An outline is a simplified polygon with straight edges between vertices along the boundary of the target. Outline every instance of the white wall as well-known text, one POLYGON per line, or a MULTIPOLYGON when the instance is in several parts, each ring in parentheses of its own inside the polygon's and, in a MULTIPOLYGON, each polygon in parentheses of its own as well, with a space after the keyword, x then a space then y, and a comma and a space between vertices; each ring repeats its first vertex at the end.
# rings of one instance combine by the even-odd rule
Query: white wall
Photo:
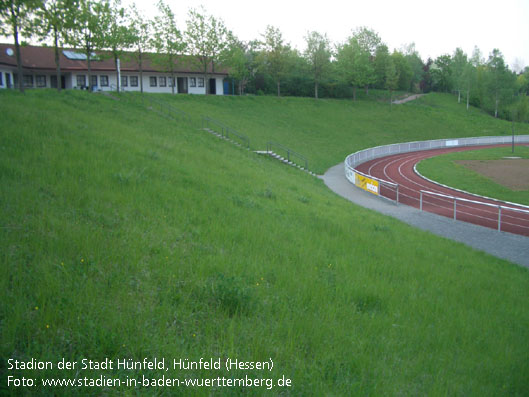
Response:
MULTIPOLYGON (((169 81, 169 74, 159 73, 143 72, 143 84, 144 92, 153 93, 172 93, 172 88, 169 81), (161 88, 160 84, 160 77, 166 77, 166 86, 161 88), (150 77, 156 77, 156 86, 151 87, 150 82, 150 77)), ((92 74, 97 76, 97 89, 103 91, 111 91, 116 90, 117 84, 117 73, 113 71, 105 72, 94 71, 92 74), (101 76, 108 76, 108 86, 101 86, 101 76)), ((24 74, 33 76, 33 87, 27 88, 51 88, 51 76, 55 75, 55 71, 37 72, 31 72, 25 71, 24 74), (46 87, 37 87, 37 76, 46 76, 46 87)), ((199 79, 204 79, 203 75, 196 74, 183 76, 175 75, 175 80, 179 77, 183 77, 187 79, 188 94, 205 94, 207 81, 204 80, 204 87, 199 87, 199 79), (191 78, 195 78, 196 83, 196 87, 191 87, 191 78)), ((82 72, 64 72, 66 89, 80 89, 77 85, 77 75, 85 75, 85 84, 88 85, 88 73, 84 71, 82 72)), ((125 91, 140 91, 140 83, 138 80, 138 86, 132 87, 130 79, 132 75, 140 78, 140 74, 125 72, 120 75, 127 76, 127 86, 121 88, 125 91)), ((11 85, 14 86, 13 69, 0 68, 0 72, 2 77, 0 88, 6 88, 6 82, 5 73, 9 73, 11 77, 11 85)), ((214 77, 216 81, 216 95, 223 95, 223 77, 214 77)), ((176 85, 174 92, 178 94, 178 88, 176 85)))

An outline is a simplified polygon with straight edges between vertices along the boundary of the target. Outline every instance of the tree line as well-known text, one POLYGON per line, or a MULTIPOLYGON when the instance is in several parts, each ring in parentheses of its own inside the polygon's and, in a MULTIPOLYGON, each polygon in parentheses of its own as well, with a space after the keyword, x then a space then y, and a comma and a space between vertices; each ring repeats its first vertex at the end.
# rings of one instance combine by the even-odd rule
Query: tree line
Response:
POLYGON ((357 27, 342 43, 332 43, 325 34, 313 31, 305 36, 305 48, 301 52, 286 42, 279 28, 268 26, 258 39, 245 42, 238 39, 222 22, 202 9, 189 9, 185 22, 185 30, 179 30, 176 16, 169 5, 160 0, 157 4, 158 15, 150 20, 133 5, 127 8, 122 7, 120 0, 0 0, 0 33, 13 37, 17 59, 19 89, 23 91, 19 36, 53 43, 58 81, 60 76, 59 53, 62 46, 70 46, 81 50, 86 56, 90 84, 91 62, 96 51, 103 51, 117 63, 120 58, 132 56, 139 66, 141 91, 143 91, 142 66, 147 53, 161 70, 172 75, 172 88, 174 93, 174 76, 178 63, 183 61, 182 54, 188 55, 207 80, 209 71, 221 65, 229 71, 230 79, 238 94, 267 94, 357 99, 359 89, 369 95, 369 88, 387 90, 391 99, 394 91, 421 92, 439 91, 456 93, 459 102, 479 107, 497 117, 520 120, 526 119, 528 111, 529 67, 517 73, 509 69, 500 50, 494 49, 486 59, 477 47, 470 56, 458 47, 453 53, 424 61, 413 44, 391 51, 375 31, 366 27, 357 27))

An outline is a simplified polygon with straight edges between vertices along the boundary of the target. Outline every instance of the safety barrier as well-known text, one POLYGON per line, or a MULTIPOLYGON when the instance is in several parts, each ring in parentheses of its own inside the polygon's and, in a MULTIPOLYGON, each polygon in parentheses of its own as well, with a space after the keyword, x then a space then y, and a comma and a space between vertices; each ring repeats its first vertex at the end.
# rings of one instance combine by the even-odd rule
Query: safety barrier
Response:
POLYGON ((232 128, 216 120, 209 117, 203 116, 202 119, 202 128, 211 130, 217 132, 218 135, 224 138, 232 141, 248 149, 250 148, 250 142, 248 137, 236 131, 232 128))
POLYGON ((452 147, 489 145, 502 144, 508 144, 512 143, 514 138, 514 144, 521 143, 529 143, 529 135, 518 135, 513 137, 509 136, 478 137, 464 138, 454 138, 391 144, 366 149, 353 153, 346 157, 344 164, 345 172, 346 177, 352 184, 379 196, 390 199, 398 203, 399 197, 397 184, 378 178, 366 175, 355 169, 358 165, 377 158, 403 153, 452 147), (363 183, 362 178, 368 178, 378 183, 379 189, 373 187, 374 184, 369 182, 363 183), (383 186, 396 193, 382 195, 380 192, 383 186))
POLYGON ((308 159, 302 155, 283 145, 279 143, 270 141, 267 144, 267 152, 271 153, 275 153, 281 156, 282 155, 286 156, 285 159, 289 163, 294 164, 304 169, 304 170, 308 170, 308 159))
POLYGON ((491 207, 497 209, 498 216, 497 221, 497 227, 498 231, 501 231, 502 214, 502 210, 504 210, 521 213, 529 215, 529 210, 525 210, 497 204, 493 204, 480 201, 472 200, 467 199, 438 193, 425 190, 420 190, 420 211, 423 211, 423 195, 429 195, 448 199, 453 200, 453 219, 457 221, 457 203, 459 202, 475 204, 483 206, 491 207))

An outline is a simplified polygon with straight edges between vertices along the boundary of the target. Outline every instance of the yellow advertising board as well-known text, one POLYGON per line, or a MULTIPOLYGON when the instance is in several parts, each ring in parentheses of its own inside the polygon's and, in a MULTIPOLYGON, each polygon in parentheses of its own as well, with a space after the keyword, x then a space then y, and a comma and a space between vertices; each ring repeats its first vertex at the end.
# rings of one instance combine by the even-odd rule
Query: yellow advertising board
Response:
POLYGON ((378 181, 361 175, 357 173, 356 172, 355 182, 356 186, 357 186, 373 194, 378 195, 379 195, 379 183, 378 181))

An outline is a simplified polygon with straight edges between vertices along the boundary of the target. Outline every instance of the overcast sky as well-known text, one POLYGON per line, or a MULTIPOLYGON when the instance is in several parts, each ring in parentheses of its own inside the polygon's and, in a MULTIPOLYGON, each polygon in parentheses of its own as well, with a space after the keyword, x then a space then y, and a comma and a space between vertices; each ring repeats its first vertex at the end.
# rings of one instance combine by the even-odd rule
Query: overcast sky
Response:
MULTIPOLYGON (((312 30, 327 34, 333 43, 343 42, 357 26, 366 26, 376 31, 385 43, 392 49, 414 42, 423 60, 447 53, 452 55, 456 47, 460 47, 471 56, 474 46, 478 46, 486 59, 493 48, 499 48, 508 64, 512 67, 517 59, 520 66, 529 66, 529 0, 479 0, 449 0, 439 1, 409 0, 363 0, 336 0, 314 1, 267 0, 263 1, 239 0, 164 0, 172 8, 180 25, 184 28, 188 10, 203 5, 208 13, 224 20, 226 26, 244 41, 260 38, 267 25, 272 25, 280 29, 286 42, 301 50, 305 47, 304 36, 312 30)), ((123 4, 135 3, 151 17, 156 13, 156 0, 122 0, 123 4)))

